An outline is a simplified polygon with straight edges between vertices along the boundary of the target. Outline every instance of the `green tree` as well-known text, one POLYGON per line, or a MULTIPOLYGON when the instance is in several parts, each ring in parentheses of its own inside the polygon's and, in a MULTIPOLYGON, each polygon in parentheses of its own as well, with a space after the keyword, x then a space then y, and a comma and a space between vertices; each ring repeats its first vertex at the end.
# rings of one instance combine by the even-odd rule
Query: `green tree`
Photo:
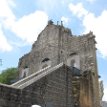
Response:
POLYGON ((10 85, 11 84, 13 80, 17 79, 18 75, 18 71, 17 68, 9 68, 3 71, 2 72, 0 75, 0 82, 5 84, 9 84, 10 85))

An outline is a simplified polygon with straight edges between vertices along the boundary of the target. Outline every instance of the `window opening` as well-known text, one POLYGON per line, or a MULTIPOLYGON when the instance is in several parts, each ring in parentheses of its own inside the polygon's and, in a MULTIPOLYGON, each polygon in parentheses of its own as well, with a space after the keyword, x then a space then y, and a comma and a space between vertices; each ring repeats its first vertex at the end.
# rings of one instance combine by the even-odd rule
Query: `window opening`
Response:
POLYGON ((73 60, 75 59, 71 60, 71 66, 74 67, 75 65, 75 60, 73 60))
POLYGON ((41 61, 43 62, 49 61, 49 58, 46 58, 41 61))

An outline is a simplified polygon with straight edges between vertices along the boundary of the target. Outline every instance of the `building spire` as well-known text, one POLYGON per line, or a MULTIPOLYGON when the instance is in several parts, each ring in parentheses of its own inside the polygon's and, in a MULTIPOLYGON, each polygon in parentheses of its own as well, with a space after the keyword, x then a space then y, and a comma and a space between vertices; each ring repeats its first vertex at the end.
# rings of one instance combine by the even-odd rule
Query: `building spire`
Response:
POLYGON ((61 26, 63 26, 63 21, 61 21, 61 26))

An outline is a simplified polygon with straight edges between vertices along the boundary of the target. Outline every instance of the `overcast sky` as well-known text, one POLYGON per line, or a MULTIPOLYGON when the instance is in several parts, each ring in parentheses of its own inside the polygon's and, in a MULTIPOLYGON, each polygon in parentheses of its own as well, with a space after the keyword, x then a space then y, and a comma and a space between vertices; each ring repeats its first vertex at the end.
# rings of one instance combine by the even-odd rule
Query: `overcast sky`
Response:
POLYGON ((101 79, 104 81, 105 93, 104 100, 107 100, 107 48, 107 19, 107 1, 105 0, 0 0, 0 59, 2 59, 2 66, 0 66, 0 71, 7 68, 12 67, 17 67, 19 58, 23 55, 30 51, 32 43, 36 40, 38 35, 44 28, 47 24, 47 21, 51 19, 56 23, 58 21, 63 21, 65 27, 69 27, 72 31, 73 34, 79 35, 85 33, 87 33, 92 30, 96 37, 97 45, 97 50, 98 48, 97 54, 98 66, 99 74, 101 75, 101 79))

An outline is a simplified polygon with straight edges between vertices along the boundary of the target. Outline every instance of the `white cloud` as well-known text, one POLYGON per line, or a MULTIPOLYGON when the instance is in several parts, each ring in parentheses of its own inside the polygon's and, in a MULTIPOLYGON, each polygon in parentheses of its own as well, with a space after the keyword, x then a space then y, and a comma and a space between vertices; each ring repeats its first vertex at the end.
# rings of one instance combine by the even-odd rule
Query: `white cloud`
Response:
POLYGON ((69 18, 62 16, 61 18, 61 22, 62 20, 64 24, 67 25, 68 25, 69 18))
MULTIPOLYGON (((48 16, 46 15, 47 14, 41 11, 35 11, 35 12, 28 15, 24 16, 16 21, 15 18, 16 20, 16 18, 12 11, 10 7, 10 5, 14 7, 15 5, 14 1, 12 0, 2 0, 4 1, 0 2, 0 21, 5 29, 8 29, 15 33, 15 35, 22 39, 23 40, 25 41, 23 42, 32 43, 36 40, 36 39, 41 30, 43 30, 43 29, 46 25, 48 20, 48 16)), ((6 38, 5 36, 4 38, 6 38)))
POLYGON ((106 38, 107 32, 107 28, 106 30, 107 26, 107 19, 106 21, 107 17, 107 10, 105 11, 103 11, 101 15, 99 17, 95 17, 93 13, 92 15, 91 13, 84 17, 83 24, 84 25, 86 29, 85 28, 85 32, 91 30, 93 31, 96 36, 97 44, 98 42, 97 47, 103 55, 103 56, 107 56, 107 46, 106 48, 107 44, 106 40, 107 36, 106 38))
MULTIPOLYGON (((12 9, 11 11, 11 7, 15 7, 16 5, 14 1, 15 0, 2 0, 2 1, 0 0, 0 21, 1 25, 5 30, 7 29, 14 33, 17 37, 21 38, 24 42, 24 45, 30 43, 31 44, 36 40, 38 35, 43 29, 46 25, 48 20, 48 17, 46 13, 42 11, 35 11, 35 12, 28 15, 24 16, 17 20, 16 21, 16 16, 14 15, 12 9)), ((0 50, 5 51, 9 51, 13 48, 12 47, 9 43, 7 38, 6 40, 6 35, 3 34, 3 29, 0 28, 0 42, 2 39, 2 42, 0 44, 0 50), (5 46, 3 45, 4 43, 5 45, 5 46)), ((12 40, 11 41, 12 43, 12 40)))
POLYGON ((95 33, 97 43, 97 47, 98 49, 104 57, 107 57, 107 44, 106 40, 107 30, 106 31, 107 25, 107 10, 104 10, 101 14, 100 16, 96 17, 94 13, 92 13, 85 9, 81 3, 79 3, 75 5, 74 4, 70 4, 69 7, 69 8, 74 15, 75 15, 80 19, 82 19, 82 23, 85 28, 84 31, 84 33, 91 31, 89 30, 93 31, 94 35, 95 33))
POLYGON ((47 23, 48 19, 48 18, 47 14, 42 11, 37 11, 28 15, 24 16, 17 21, 10 23, 9 22, 7 26, 13 31, 11 32, 13 32, 19 37, 26 42, 31 44, 36 40, 39 33, 43 30, 47 23))
POLYGON ((107 101, 107 88, 104 89, 104 94, 103 101, 107 101))
POLYGON ((69 3, 69 9, 71 10, 73 14, 78 16, 80 18, 88 14, 88 12, 85 8, 84 10, 82 3, 79 3, 75 5, 71 3, 70 5, 69 3))
POLYGON ((0 27, 0 50, 3 51, 11 51, 12 50, 12 46, 9 44, 2 31, 1 24, 0 27))
POLYGON ((0 0, 0 19, 3 18, 4 20, 7 19, 15 19, 15 16, 12 11, 9 5, 8 0, 0 0))
MULTIPOLYGON (((3 32, 3 28, 2 30, 3 23, 7 20, 14 20, 15 18, 15 16, 12 11, 10 7, 8 2, 9 0, 0 0, 0 51, 11 51, 12 49, 12 47, 9 43, 7 39, 5 34, 3 32)), ((11 1, 13 0, 10 0, 11 1)))
POLYGON ((15 7, 16 7, 15 0, 7 0, 7 2, 8 2, 10 6, 15 7))

